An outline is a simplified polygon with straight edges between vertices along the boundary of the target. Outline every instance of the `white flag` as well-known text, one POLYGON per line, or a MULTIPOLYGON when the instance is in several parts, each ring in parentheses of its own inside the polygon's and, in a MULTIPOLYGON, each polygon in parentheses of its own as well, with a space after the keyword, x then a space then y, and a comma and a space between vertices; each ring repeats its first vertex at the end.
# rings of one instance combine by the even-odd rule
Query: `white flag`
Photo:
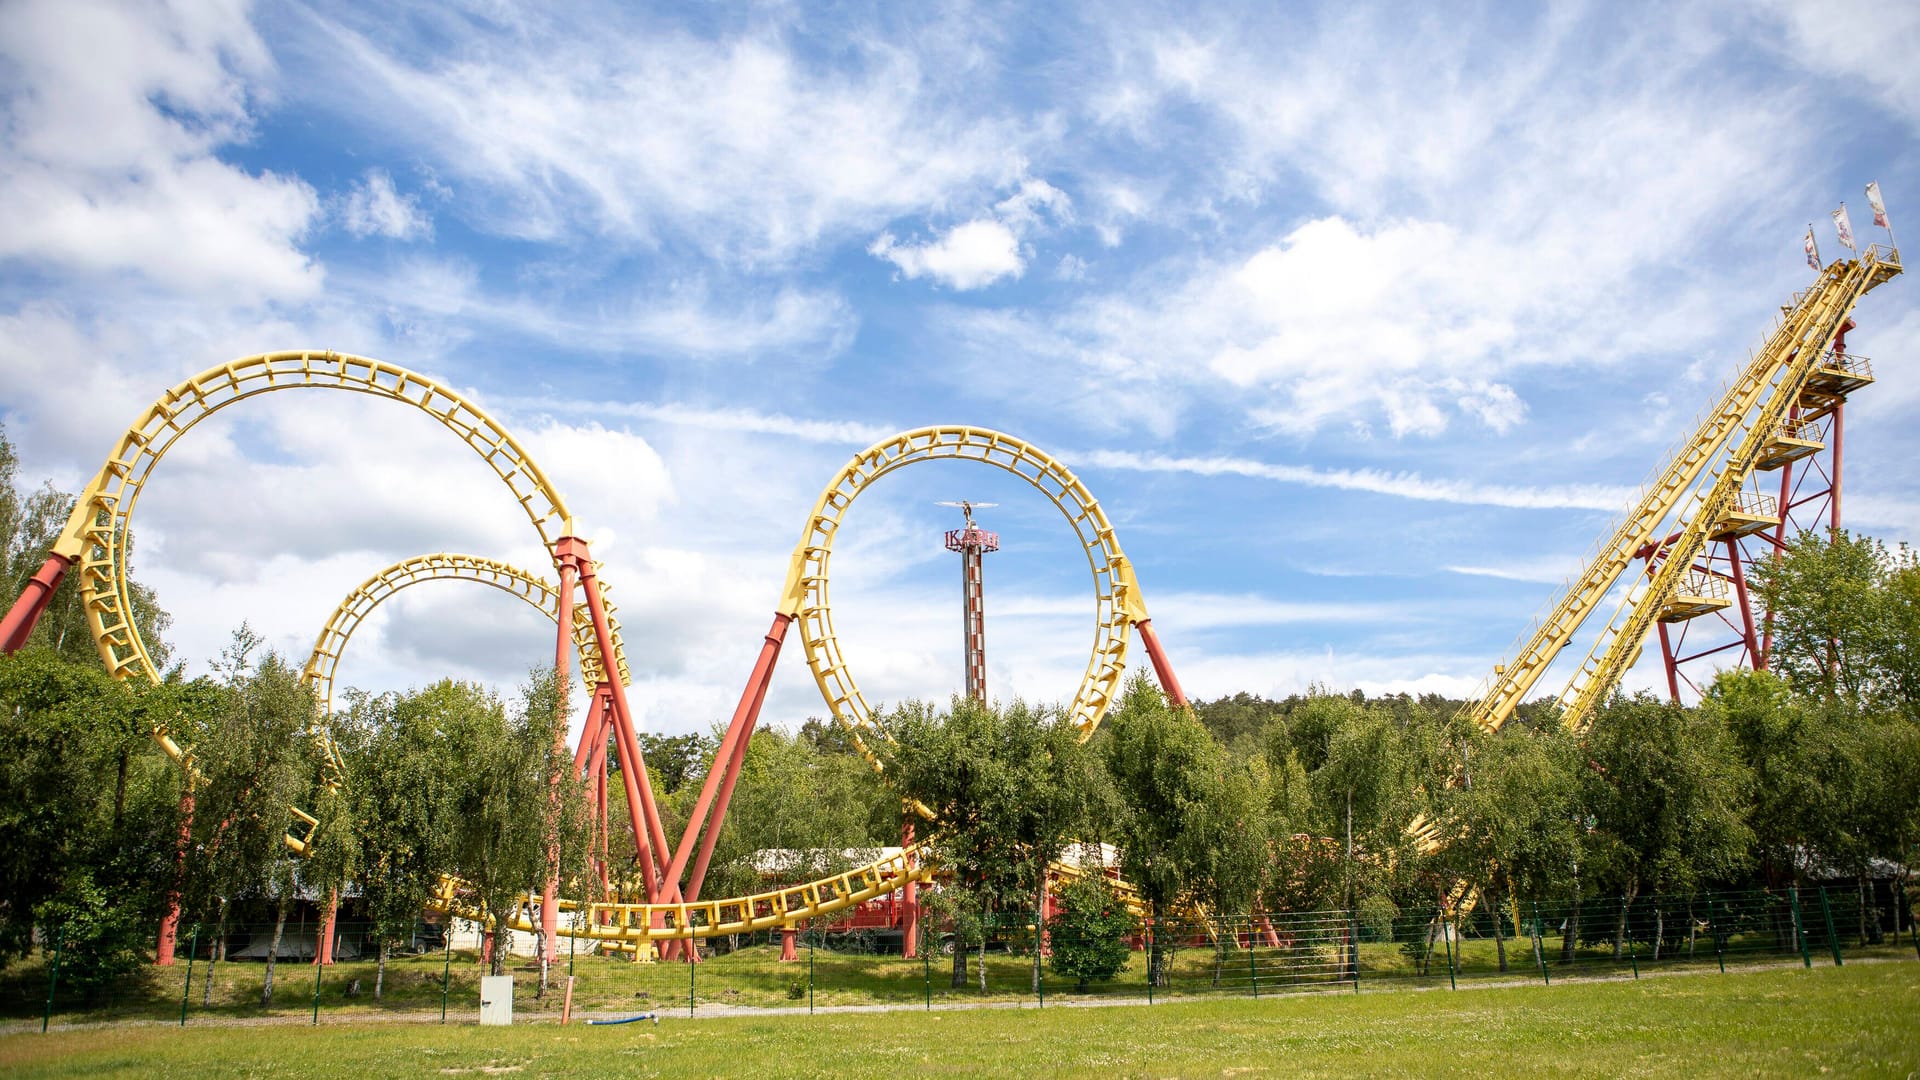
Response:
POLYGON ((1812 225, 1810 223, 1803 241, 1808 265, 1815 270, 1822 269, 1812 225))
POLYGON ((1850 225, 1850 219, 1843 202, 1840 207, 1831 213, 1838 236, 1839 242, 1848 249, 1857 251, 1850 225))
POLYGON ((1884 228, 1890 228, 1880 188, 1876 180, 1866 185, 1866 194, 1867 200, 1873 212, 1873 223, 1877 226, 1884 228))

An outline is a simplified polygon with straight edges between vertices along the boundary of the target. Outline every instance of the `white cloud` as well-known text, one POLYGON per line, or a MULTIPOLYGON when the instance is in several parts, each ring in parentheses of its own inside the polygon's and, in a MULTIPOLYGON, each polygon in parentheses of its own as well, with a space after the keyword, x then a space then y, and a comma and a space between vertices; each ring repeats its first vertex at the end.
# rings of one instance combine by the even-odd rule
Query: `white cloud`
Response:
POLYGON ((237 302, 311 297, 321 285, 321 270, 298 246, 321 209, 312 187, 295 177, 249 172, 219 159, 218 151, 247 139, 252 99, 272 67, 264 46, 247 21, 245 3, 157 4, 24 0, 7 6, 7 32, 0 35, 0 70, 7 149, 0 163, 0 258, 82 275, 132 274, 146 284, 174 292, 218 294, 237 302))
POLYGON ((961 291, 981 288, 1007 277, 1018 278, 1023 274, 1026 262, 1014 231, 999 220, 977 219, 953 227, 937 240, 917 245, 902 245, 889 233, 883 233, 868 249, 869 253, 894 264, 909 280, 925 276, 961 291))
POLYGON ((398 193, 389 174, 384 169, 369 169, 349 193, 342 209, 342 220, 348 231, 358 238, 376 235, 399 240, 426 238, 432 235, 432 220, 420 207, 416 197, 398 193))
POLYGON ((1412 472, 1393 473, 1370 469, 1323 469, 1310 466, 1276 464, 1235 457, 1184 457, 1131 451, 1097 450, 1073 455, 1072 460, 1093 467, 1132 471, 1176 473, 1205 476, 1242 476, 1313 487, 1360 491, 1421 501, 1527 509, 1570 509, 1624 512, 1633 493, 1628 488, 1589 484, 1564 485, 1524 488, 1427 478, 1412 472))
POLYGON ((483 229, 534 240, 584 236, 650 246, 688 237, 706 255, 730 264, 783 264, 828 236, 871 228, 902 212, 943 203, 958 192, 1000 184, 1015 175, 1026 135, 1018 124, 949 105, 941 58, 857 34, 836 39, 837 62, 830 70, 805 62, 781 40, 780 26, 707 41, 620 8, 597 8, 589 15, 563 7, 519 13, 509 36, 481 14, 440 9, 415 12, 432 47, 407 37, 413 26, 380 13, 335 16, 304 9, 302 50, 327 59, 335 75, 289 88, 372 123, 430 164, 458 193, 463 214, 483 229))
POLYGON ((1766 5, 1785 25, 1789 38, 1780 52, 1818 74, 1839 74, 1848 86, 1865 85, 1881 103, 1912 127, 1920 128, 1920 66, 1910 62, 1881 62, 1881 57, 1920 56, 1920 9, 1910 4, 1886 3, 1870 0, 1770 0, 1766 5), (1871 42, 1863 54, 1862 42, 1871 42))

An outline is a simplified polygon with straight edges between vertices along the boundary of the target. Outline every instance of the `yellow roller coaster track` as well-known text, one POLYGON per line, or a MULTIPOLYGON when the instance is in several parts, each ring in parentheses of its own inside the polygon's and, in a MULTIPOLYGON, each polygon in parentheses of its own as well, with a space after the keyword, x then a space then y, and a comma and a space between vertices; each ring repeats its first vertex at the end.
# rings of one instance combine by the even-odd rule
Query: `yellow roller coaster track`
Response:
POLYGON ((1092 735, 1114 698, 1124 673, 1129 627, 1149 618, 1131 567, 1105 514, 1084 484, 1056 459, 1027 442, 1000 432, 970 426, 928 427, 900 433, 857 454, 819 496, 793 555, 780 611, 798 619, 809 668, 833 716, 859 737, 873 730, 872 710, 850 673, 833 628, 827 579, 833 544, 845 514, 859 494, 878 479, 907 465, 934 460, 967 460, 997 467, 1025 480, 1058 508, 1075 532, 1092 572, 1095 598, 1095 627, 1089 664, 1068 713, 1085 738, 1092 735))
MULTIPOLYGON (((352 590, 336 609, 315 643, 301 678, 311 686, 323 715, 330 711, 336 670, 347 644, 363 620, 381 603, 401 590, 427 581, 453 580, 477 582, 516 596, 552 619, 558 619, 559 595, 553 586, 529 572, 503 562, 466 554, 436 553, 408 558, 382 569, 352 590)), ((590 689, 600 681, 603 668, 587 605, 574 605, 571 635, 580 658, 583 678, 590 689)), ((616 665, 622 684, 631 684, 631 676, 611 602, 606 604, 616 649, 616 665)), ((608 590, 603 577, 595 577, 604 597, 608 590)))
POLYGON ((1566 588, 1523 636, 1511 656, 1469 697, 1468 716, 1487 730, 1500 728, 1627 571, 1637 552, 1677 532, 1668 555, 1652 579, 1629 588, 1613 616, 1559 699, 1565 724, 1579 731, 1590 722, 1594 709, 1632 665, 1659 611, 1671 598, 1715 526, 1727 515, 1769 440, 1782 431, 1811 374, 1829 357, 1828 345, 1863 295, 1901 272, 1898 250, 1872 245, 1856 259, 1831 263, 1814 286, 1794 296, 1765 342, 1727 387, 1725 393, 1645 484, 1636 503, 1612 534, 1604 538, 1566 588))
MULTIPOLYGON (((570 530, 571 520, 561 497, 515 439, 481 409, 442 384, 401 367, 362 357, 323 351, 289 351, 250 356, 202 372, 168 390, 125 432, 102 468, 84 490, 52 552, 78 567, 80 591, 98 653, 113 678, 160 677, 132 618, 125 543, 140 494, 165 453, 193 426, 223 408, 268 392, 297 389, 346 390, 407 403, 435 418, 475 451, 508 486, 547 547, 570 530)), ((162 722, 152 734, 169 756, 190 767, 189 758, 162 722)), ((304 849, 303 831, 312 828, 315 818, 298 808, 289 808, 298 825, 287 841, 296 850, 304 849)))

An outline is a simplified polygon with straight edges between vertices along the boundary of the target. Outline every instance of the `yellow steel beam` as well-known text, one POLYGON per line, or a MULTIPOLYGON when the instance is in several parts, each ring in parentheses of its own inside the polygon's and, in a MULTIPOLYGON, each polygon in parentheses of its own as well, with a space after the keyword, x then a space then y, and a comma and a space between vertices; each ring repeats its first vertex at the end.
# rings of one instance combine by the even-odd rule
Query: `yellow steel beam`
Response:
MULTIPOLYGON (((1873 246, 1858 260, 1828 266, 1819 284, 1795 297, 1767 340, 1731 382, 1718 402, 1702 415, 1694 431, 1675 448, 1641 490, 1638 500, 1610 535, 1603 537, 1565 590, 1525 632, 1510 655, 1470 696, 1466 715, 1488 731, 1501 726, 1626 572, 1637 552, 1672 532, 1671 519, 1706 474, 1714 484, 1727 470, 1709 471, 1716 462, 1726 462, 1726 448, 1751 426, 1763 403, 1778 403, 1783 414, 1855 302, 1871 288, 1899 272, 1898 252, 1873 246)), ((1618 662, 1637 652, 1641 638, 1635 637, 1613 660, 1601 660, 1617 638, 1617 628, 1610 628, 1561 700, 1574 710, 1566 720, 1577 727, 1593 696, 1580 692, 1603 667, 1615 682, 1626 666, 1618 662)), ((1644 605, 1646 588, 1631 589, 1621 611, 1629 615, 1644 605)), ((1708 528, 1716 519, 1693 514, 1686 520, 1708 528)), ((1735 470, 1733 488, 1751 471, 1751 462, 1735 470)), ((1654 612, 1666 601, 1663 595, 1646 608, 1654 612)), ((1602 678, 1599 694, 1615 684, 1602 678)), ((1729 495, 1720 512, 1734 505, 1729 495)), ((1676 553, 1668 562, 1685 563, 1676 553)))
MULTIPOLYGON (((75 563, 90 629, 103 664, 115 679, 144 678, 157 682, 160 676, 132 617, 125 541, 141 491, 167 450, 197 423, 225 407, 271 391, 303 389, 344 390, 402 402, 425 412, 462 439, 506 484, 547 547, 572 530, 572 519, 559 494, 517 441, 479 407, 441 383, 396 365, 341 353, 305 350, 259 354, 203 371, 168 390, 127 429, 97 474, 84 490, 52 552, 75 563)), ((191 768, 188 755, 161 721, 151 733, 167 755, 191 768)), ((297 828, 288 834, 288 846, 302 851, 307 830, 297 828)), ((293 819, 310 827, 313 817, 293 807, 293 819)))
POLYGON ((1112 525, 1085 485, 1062 463, 1024 440, 996 431, 968 426, 937 426, 902 432, 857 453, 818 497, 791 560, 781 611, 797 618, 807 662, 825 702, 837 721, 847 726, 864 750, 863 736, 873 730, 872 710, 849 671, 833 628, 829 596, 829 567, 833 544, 844 515, 857 496, 877 479, 908 465, 933 460, 966 460, 1000 468, 1026 481, 1058 508, 1075 532, 1092 572, 1095 600, 1095 633, 1089 665, 1068 712, 1084 738, 1091 735, 1113 702, 1124 674, 1129 626, 1148 617, 1138 586, 1112 525))
POLYGON ((1863 295, 1902 271, 1897 251, 1872 245, 1856 259, 1836 262, 1823 269, 1820 281, 1798 299, 1786 321, 1761 350, 1771 363, 1762 388, 1771 392, 1739 416, 1728 438, 1716 443, 1690 446, 1687 453, 1706 456, 1719 449, 1716 468, 1699 480, 1681 516, 1680 527, 1650 581, 1629 590, 1560 697, 1564 723, 1576 730, 1585 729, 1598 705, 1632 665, 1656 619, 1674 597, 1715 528, 1736 504, 1742 488, 1771 441, 1788 425, 1810 373, 1825 360, 1834 336, 1863 295))

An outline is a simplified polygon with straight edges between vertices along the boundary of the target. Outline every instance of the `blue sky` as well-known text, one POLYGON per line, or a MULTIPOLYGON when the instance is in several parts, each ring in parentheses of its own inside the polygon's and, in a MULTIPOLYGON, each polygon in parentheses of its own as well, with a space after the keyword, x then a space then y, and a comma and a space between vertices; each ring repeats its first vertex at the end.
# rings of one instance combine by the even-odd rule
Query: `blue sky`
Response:
MULTIPOLYGON (((1920 230, 1920 53, 1920 9, 1898 4, 1483 5, 1440 15, 1429 6, 805 5, 94 3, 16 0, 0 19, 0 411, 32 474, 77 488, 140 409, 181 377, 240 355, 308 346, 360 353, 418 369, 468 391, 520 435, 566 494, 616 589, 647 725, 682 732, 725 718, 741 689, 808 506, 850 454, 894 429, 957 422, 1009 430, 1067 460, 1115 519, 1180 676, 1198 696, 1330 687, 1464 693, 1483 677, 1809 275, 1798 246, 1807 221, 1833 256, 1826 211, 1846 199, 1862 239, 1876 239, 1860 188, 1878 179, 1897 227, 1920 230)), ((140 502, 138 573, 177 617, 172 637, 197 672, 243 618, 297 657, 353 584, 394 559, 446 549, 545 565, 530 528, 476 460, 423 417, 375 402, 283 393, 209 419, 169 456, 140 502)), ((990 685, 1037 701, 1066 698, 1091 642, 1089 586, 1065 524, 1038 496, 988 469, 910 469, 861 497, 834 560, 836 623, 869 697, 944 696, 960 684, 957 561, 938 542, 955 515, 939 499, 987 499, 1006 548, 989 559, 990 685)), ((509 686, 549 648, 537 615, 486 589, 434 584, 398 596, 354 639, 342 680, 383 689, 451 673, 509 686)), ((1912 353, 1920 306, 1904 278, 1867 299, 1852 344, 1882 376, 1849 410, 1846 513, 1853 527, 1896 541, 1920 535, 1912 353)), ((796 655, 777 672, 767 719, 790 724, 822 708, 796 655)))

